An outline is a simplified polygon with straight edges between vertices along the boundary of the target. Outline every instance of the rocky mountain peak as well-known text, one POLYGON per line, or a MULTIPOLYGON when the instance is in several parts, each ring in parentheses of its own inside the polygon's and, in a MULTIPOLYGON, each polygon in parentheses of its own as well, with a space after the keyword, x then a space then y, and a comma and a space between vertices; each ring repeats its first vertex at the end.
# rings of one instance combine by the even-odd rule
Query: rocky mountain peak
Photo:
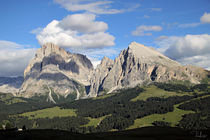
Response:
POLYGON ((69 56, 70 54, 70 53, 66 51, 62 48, 61 48, 58 46, 52 43, 48 43, 44 44, 40 49, 39 48, 36 54, 37 59, 38 58, 42 58, 41 59, 46 56, 48 56, 53 53, 59 55, 60 55, 65 58, 69 56))
POLYGON ((153 63, 153 64, 155 63, 168 66, 170 67, 179 66, 181 65, 177 62, 165 56, 156 50, 155 49, 155 48, 148 47, 144 45, 140 44, 136 42, 132 42, 128 47, 129 48, 125 51, 127 51, 128 55, 132 55, 137 59, 139 59, 141 63, 145 63, 149 64, 153 63))
POLYGON ((151 57, 155 57, 159 56, 166 57, 164 56, 153 48, 148 47, 138 43, 134 42, 133 42, 129 45, 128 49, 129 53, 133 53, 136 57, 141 58, 151 57))
POLYGON ((89 85, 89 77, 90 73, 93 69, 91 61, 85 56, 81 54, 74 54, 66 51, 58 46, 51 43, 47 43, 37 50, 35 57, 31 60, 24 72, 24 82, 21 87, 20 92, 24 96, 33 96, 38 93, 45 93, 50 89, 51 94, 51 88, 55 92, 64 96, 71 94, 77 93, 77 99, 85 93, 84 86, 89 85), (82 93, 78 92, 83 89, 82 93))
POLYGON ((106 66, 107 66, 111 65, 115 62, 107 57, 103 57, 103 59, 101 61, 101 65, 106 66))
POLYGON ((101 94, 109 93, 121 88, 133 87, 137 85, 141 85, 145 83, 158 82, 168 82, 176 80, 179 81, 189 81, 197 84, 204 77, 205 73, 204 69, 197 69, 186 66, 183 66, 177 62, 165 56, 159 52, 154 49, 135 42, 132 42, 127 49, 123 50, 120 54, 110 66, 111 67, 107 67, 107 62, 113 62, 107 58, 104 58, 93 74, 91 83, 90 92, 90 96, 94 97, 101 94))

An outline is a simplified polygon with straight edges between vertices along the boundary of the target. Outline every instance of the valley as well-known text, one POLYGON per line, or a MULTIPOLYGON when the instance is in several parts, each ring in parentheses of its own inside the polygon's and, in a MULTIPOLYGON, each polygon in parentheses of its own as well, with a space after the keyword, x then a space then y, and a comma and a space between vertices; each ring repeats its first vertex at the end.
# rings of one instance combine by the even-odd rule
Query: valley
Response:
MULTIPOLYGON (((136 87, 117 91, 107 95, 88 99, 84 99, 68 102, 64 102, 60 104, 55 104, 48 102, 46 102, 38 108, 34 106, 33 111, 26 111, 28 110, 32 110, 27 108, 26 104, 33 104, 34 100, 30 99, 30 100, 24 98, 22 99, 28 102, 15 102, 11 104, 2 103, 5 99, 1 98, 1 108, 6 107, 8 109, 1 113, 1 124, 9 123, 11 127, 15 125, 20 128, 25 125, 30 129, 36 128, 37 129, 57 129, 66 130, 79 133, 87 133, 126 130, 152 126, 165 126, 195 129, 205 129, 209 128, 209 113, 208 107, 202 108, 197 104, 197 109, 188 109, 188 104, 195 104, 192 102, 199 102, 202 100, 206 100, 201 104, 205 105, 209 105, 210 95, 210 89, 208 84, 204 84, 188 86, 175 84, 154 83, 145 87, 136 87), (188 127, 188 122, 192 120, 190 119, 193 114, 193 121, 188 127), (22 111, 18 111, 14 108, 20 108, 17 106, 21 106, 22 111), (11 107, 16 111, 9 111, 11 107), (183 121, 187 117, 188 121, 183 121), (173 85, 173 89, 167 87, 171 87, 173 85), (206 124, 200 126, 199 124, 206 124)), ((12 98, 18 98, 17 96, 12 98)))

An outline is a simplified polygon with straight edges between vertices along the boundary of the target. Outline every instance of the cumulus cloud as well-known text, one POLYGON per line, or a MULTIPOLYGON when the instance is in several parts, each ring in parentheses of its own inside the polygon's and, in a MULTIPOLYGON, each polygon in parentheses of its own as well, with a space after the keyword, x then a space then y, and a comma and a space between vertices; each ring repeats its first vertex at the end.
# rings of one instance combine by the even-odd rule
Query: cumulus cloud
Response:
POLYGON ((113 14, 122 13, 127 11, 131 11, 139 7, 141 5, 137 4, 132 7, 124 9, 115 9, 111 8, 111 3, 112 5, 113 1, 107 0, 100 0, 102 1, 94 0, 54 0, 54 2, 59 4, 66 9, 66 10, 75 12, 78 11, 85 11, 90 13, 99 14, 113 14))
POLYGON ((173 59, 178 61, 183 64, 190 64, 195 65, 206 68, 210 68, 210 57, 209 59, 210 53, 210 45, 209 47, 210 41, 210 35, 206 34, 203 34, 199 35, 188 35, 181 37, 174 36, 170 37, 164 36, 157 38, 156 43, 157 43, 159 47, 159 51, 163 53, 167 56, 173 59))
POLYGON ((95 15, 91 14, 75 14, 73 15, 69 15, 62 20, 59 24, 59 26, 65 30, 67 30, 69 29, 84 33, 90 33, 99 32, 103 32, 107 30, 108 29, 108 25, 107 24, 103 22, 95 21, 96 17, 95 15))
POLYGON ((157 32, 162 30, 162 27, 160 26, 152 26, 140 25, 142 26, 138 26, 135 31, 132 31, 132 35, 135 36, 149 36, 153 34, 150 32, 154 31, 152 32, 157 32))
POLYGON ((210 23, 210 13, 205 12, 201 18, 200 19, 201 22, 204 23, 210 23))
POLYGON ((51 42, 58 45, 62 47, 72 48, 76 49, 77 48, 101 48, 109 46, 113 46, 114 44, 115 37, 106 32, 107 28, 108 30, 108 26, 105 22, 99 21, 95 21, 96 17, 94 14, 90 14, 84 13, 86 14, 79 14, 69 15, 62 20, 61 21, 55 20, 54 20, 47 25, 41 32, 37 34, 37 38, 40 44, 42 45, 48 42, 51 42))
POLYGON ((1 65, 0 72, 0 76, 18 76, 23 75, 24 70, 28 64, 30 59, 34 56, 35 52, 36 49, 29 46, 16 44, 16 43, 8 41, 0 40, 0 67, 1 65))

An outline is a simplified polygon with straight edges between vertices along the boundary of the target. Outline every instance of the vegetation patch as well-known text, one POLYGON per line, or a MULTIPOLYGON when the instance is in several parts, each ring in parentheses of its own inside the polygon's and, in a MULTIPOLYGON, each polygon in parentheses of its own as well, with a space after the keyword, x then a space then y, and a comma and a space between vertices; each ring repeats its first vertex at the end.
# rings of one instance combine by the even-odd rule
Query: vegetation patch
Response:
POLYGON ((64 117, 77 116, 74 109, 60 109, 62 108, 55 106, 57 107, 49 108, 44 109, 31 112, 25 112, 27 113, 20 114, 20 116, 27 117, 29 118, 27 119, 32 119, 45 118, 49 118, 51 119, 55 117, 64 117))
POLYGON ((7 93, 9 94, 0 94, 0 101, 4 102, 6 105, 9 105, 17 103, 21 103, 28 102, 20 98, 16 97, 15 97, 11 94, 7 93))
POLYGON ((179 93, 167 91, 163 89, 161 89, 157 87, 154 85, 150 85, 149 87, 145 88, 145 91, 140 94, 138 94, 140 95, 136 97, 131 100, 132 101, 134 102, 140 100, 146 101, 148 98, 155 97, 163 98, 167 98, 171 96, 179 96, 190 95, 186 93, 179 93))
POLYGON ((112 115, 105 115, 107 116, 98 117, 100 118, 95 118, 87 117, 88 121, 89 120, 88 124, 83 125, 80 127, 85 127, 92 126, 97 127, 100 123, 100 122, 106 118, 107 117, 112 115))
POLYGON ((154 114, 138 119, 137 118, 134 122, 134 125, 131 126, 127 129, 131 129, 144 127, 149 126, 153 126, 153 123, 156 121, 161 121, 166 122, 170 124, 172 125, 170 126, 174 126, 173 127, 177 125, 182 118, 182 116, 186 114, 195 113, 194 111, 187 111, 179 109, 178 106, 181 104, 178 104, 174 105, 174 110, 173 112, 169 112, 165 114, 154 114))
POLYGON ((154 114, 138 119, 135 120, 133 125, 128 128, 129 129, 139 128, 149 126, 153 126, 153 123, 157 121, 167 122, 168 123, 173 127, 179 124, 179 123, 183 118, 184 115, 196 113, 197 112, 196 110, 192 111, 193 109, 193 108, 186 110, 179 109, 180 105, 183 108, 182 106, 188 103, 190 104, 193 101, 201 101, 199 100, 204 99, 210 97, 210 95, 205 95, 200 97, 191 99, 192 100, 185 101, 181 103, 174 105, 174 109, 173 112, 169 112, 165 114, 154 114))
POLYGON ((93 98, 95 100, 100 99, 104 99, 112 96, 116 94, 113 93, 109 93, 111 94, 108 94, 100 96, 93 98))
POLYGON ((184 85, 188 86, 192 86, 193 84, 188 80, 181 80, 173 79, 173 77, 171 81, 169 81, 169 83, 174 84, 184 85))

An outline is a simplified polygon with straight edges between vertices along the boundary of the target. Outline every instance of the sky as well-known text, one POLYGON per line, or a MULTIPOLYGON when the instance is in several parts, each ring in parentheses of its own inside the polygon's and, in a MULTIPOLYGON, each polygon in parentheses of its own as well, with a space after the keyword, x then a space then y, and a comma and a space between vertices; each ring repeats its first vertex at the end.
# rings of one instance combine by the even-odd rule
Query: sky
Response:
POLYGON ((159 51, 170 58, 179 62, 184 65, 190 64, 205 68, 210 70, 210 0, 0 0, 0 76, 14 76, 23 75, 23 71, 34 56, 37 48, 46 43, 51 42, 62 47, 71 52, 84 54, 90 59, 95 66, 100 63, 100 60, 105 56, 114 59, 119 55, 120 51, 127 48, 130 43, 134 41, 149 47, 152 47, 159 51))

